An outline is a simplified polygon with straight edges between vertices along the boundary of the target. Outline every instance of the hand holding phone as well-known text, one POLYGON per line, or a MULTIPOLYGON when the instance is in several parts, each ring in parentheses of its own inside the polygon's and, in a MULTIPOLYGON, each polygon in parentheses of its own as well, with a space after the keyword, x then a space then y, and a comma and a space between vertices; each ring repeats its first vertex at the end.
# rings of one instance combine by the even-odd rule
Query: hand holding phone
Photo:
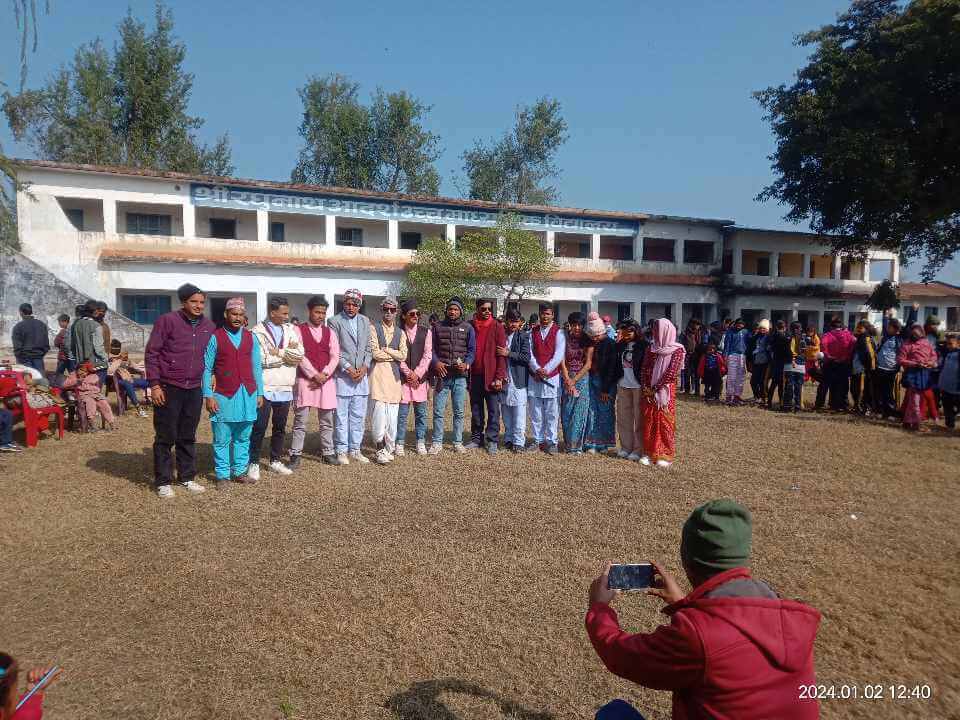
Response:
POLYGON ((645 590, 652 587, 655 569, 651 563, 638 563, 636 564, 614 564, 610 566, 608 577, 608 586, 610 590, 633 591, 645 590))

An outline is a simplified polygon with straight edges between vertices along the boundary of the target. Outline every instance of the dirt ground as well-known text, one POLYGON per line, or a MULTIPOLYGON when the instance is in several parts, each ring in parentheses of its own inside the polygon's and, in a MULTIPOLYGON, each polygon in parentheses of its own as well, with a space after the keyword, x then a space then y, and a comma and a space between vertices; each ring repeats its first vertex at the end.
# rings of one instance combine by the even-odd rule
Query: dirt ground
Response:
MULTIPOLYGON (((309 455, 292 478, 264 472, 260 484, 161 501, 149 490, 151 421, 128 415, 117 433, 43 440, 38 450, 0 457, 0 588, 0 647, 30 665, 56 661, 68 672, 48 696, 46 717, 79 720, 113 718, 354 718, 392 720, 550 720, 589 718, 608 699, 625 696, 653 720, 669 717, 669 694, 642 690, 605 673, 583 630, 587 585, 604 558, 633 562, 658 557, 677 573, 680 526, 691 509, 711 497, 735 497, 755 513, 754 572, 785 595, 810 603, 824 613, 815 652, 819 683, 829 686, 878 684, 931 685, 931 700, 824 700, 824 718, 960 718, 960 603, 957 482, 960 438, 941 432, 912 437, 893 426, 823 415, 786 416, 751 408, 731 409, 680 400, 677 464, 666 472, 607 457, 548 457, 542 454, 408 456, 390 465, 330 468, 309 455)), ((650 630, 664 619, 654 598, 631 596, 617 602, 627 629, 650 630)), ((202 422, 199 465, 206 474, 212 469, 209 423, 202 422)))

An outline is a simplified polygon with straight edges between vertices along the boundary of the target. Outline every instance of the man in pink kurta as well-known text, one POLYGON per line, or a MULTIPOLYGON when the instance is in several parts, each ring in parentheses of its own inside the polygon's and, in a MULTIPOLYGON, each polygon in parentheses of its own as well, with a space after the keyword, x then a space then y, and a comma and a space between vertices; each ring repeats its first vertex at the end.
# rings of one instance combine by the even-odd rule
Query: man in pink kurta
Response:
POLYGON ((340 359, 340 348, 336 333, 326 326, 327 301, 323 295, 311 297, 307 303, 308 321, 295 327, 301 339, 304 355, 297 369, 297 377, 294 389, 294 403, 295 411, 289 467, 294 470, 299 464, 304 444, 307 422, 311 408, 316 408, 319 425, 320 446, 323 462, 329 464, 340 464, 336 458, 333 437, 335 411, 337 407, 336 383, 333 376, 340 359))
POLYGON ((403 446, 407 431, 407 421, 410 405, 414 405, 417 454, 427 454, 425 442, 427 426, 427 399, 428 385, 424 380, 432 358, 432 335, 430 328, 419 324, 420 314, 415 300, 411 299, 401 304, 402 326, 406 336, 408 353, 406 362, 400 364, 402 384, 402 397, 398 412, 398 417, 395 454, 401 457, 404 453, 403 446))

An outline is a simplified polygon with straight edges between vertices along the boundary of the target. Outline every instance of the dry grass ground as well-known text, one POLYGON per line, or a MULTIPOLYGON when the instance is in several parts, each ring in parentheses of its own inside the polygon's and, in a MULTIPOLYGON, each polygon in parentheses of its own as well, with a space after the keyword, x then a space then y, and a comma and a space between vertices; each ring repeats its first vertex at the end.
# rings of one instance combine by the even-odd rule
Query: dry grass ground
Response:
MULTIPOLYGON (((260 484, 162 502, 148 489, 150 422, 130 416, 117 434, 43 441, 40 450, 0 457, 0 588, 0 646, 31 664, 57 660, 69 673, 48 699, 49 718, 354 718, 392 720, 587 719, 606 698, 625 696, 654 718, 668 718, 669 694, 643 691, 604 672, 582 628, 587 584, 604 558, 632 561, 658 556, 676 571, 679 529, 690 509, 710 497, 731 496, 751 507, 755 518, 755 573, 787 595, 814 604, 824 615, 815 651, 819 681, 824 684, 925 683, 933 686, 932 701, 825 700, 825 718, 960 718, 960 605, 957 476, 960 439, 940 433, 917 438, 892 427, 841 417, 788 415, 679 403, 679 464, 665 472, 610 458, 487 455, 406 457, 387 467, 328 468, 309 457, 291 478, 264 473, 260 484)), ((630 629, 650 630, 663 620, 653 599, 633 596, 619 601, 623 622, 630 629)), ((209 424, 203 422, 199 466, 211 468, 209 424)))

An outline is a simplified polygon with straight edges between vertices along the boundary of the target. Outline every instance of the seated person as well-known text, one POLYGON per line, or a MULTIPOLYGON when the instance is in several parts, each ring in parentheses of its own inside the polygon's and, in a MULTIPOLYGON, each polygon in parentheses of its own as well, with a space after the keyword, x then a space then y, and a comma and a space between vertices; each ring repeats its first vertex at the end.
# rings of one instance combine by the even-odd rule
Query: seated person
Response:
POLYGON ((0 370, 5 370, 14 371, 22 374, 31 377, 34 383, 38 385, 49 385, 49 381, 43 373, 32 367, 20 364, 9 358, 5 358, 0 363, 0 370))
POLYGON ((93 369, 90 362, 84 362, 75 371, 68 374, 64 380, 63 389, 76 391, 77 405, 80 414, 82 427, 88 432, 94 432, 95 428, 93 424, 98 409, 108 429, 114 430, 118 427, 111 408, 101 390, 99 376, 93 369))
POLYGON ((130 362, 128 353, 121 351, 121 343, 114 339, 111 343, 111 351, 108 368, 108 375, 113 377, 117 393, 124 393, 128 398, 131 404, 136 408, 138 416, 143 417, 147 416, 146 408, 141 404, 136 391, 139 389, 148 390, 149 384, 145 378, 145 370, 141 367, 130 362), (134 375, 140 375, 136 379, 134 375))
MULTIPOLYGON (((610 605, 618 593, 608 588, 609 565, 591 584, 586 626, 593 647, 609 671, 646 688, 673 691, 672 717, 676 720, 735 718, 742 720, 811 720, 820 716, 816 699, 801 699, 798 687, 815 684, 813 646, 821 614, 801 602, 782 599, 766 583, 752 578, 749 569, 752 529, 750 511, 731 500, 713 500, 695 509, 683 526, 680 553, 683 568, 694 590, 685 596, 675 579, 655 563, 655 588, 647 592, 669 603, 662 610, 671 620, 650 633, 629 634, 620 629, 617 614, 610 605)), ((624 701, 618 699, 600 709, 596 720, 642 720, 642 715, 624 701)))
POLYGON ((12 429, 14 418, 13 413, 0 406, 0 452, 19 452, 24 451, 22 447, 13 442, 12 435, 12 429))

